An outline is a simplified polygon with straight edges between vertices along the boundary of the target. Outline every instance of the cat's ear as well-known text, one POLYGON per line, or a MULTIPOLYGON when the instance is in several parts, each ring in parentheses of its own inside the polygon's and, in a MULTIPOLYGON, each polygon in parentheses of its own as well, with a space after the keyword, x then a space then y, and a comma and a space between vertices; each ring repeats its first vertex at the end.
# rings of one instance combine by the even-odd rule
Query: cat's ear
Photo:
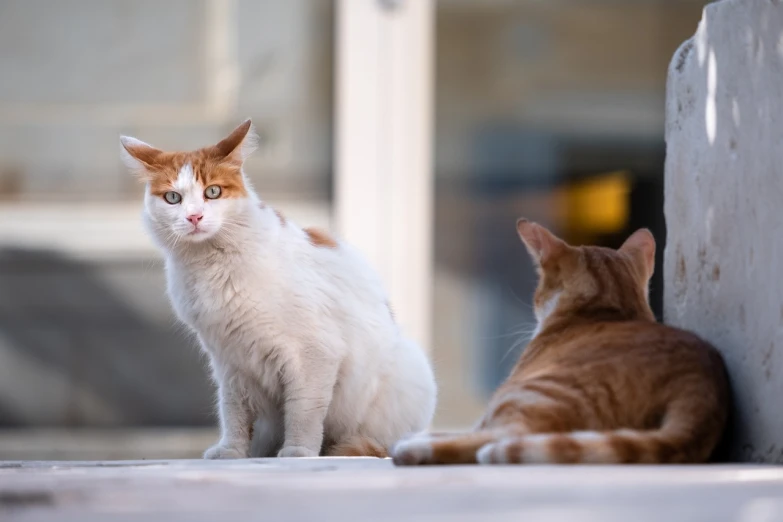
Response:
POLYGON ((257 143, 257 137, 250 118, 236 128, 225 138, 210 149, 214 156, 222 161, 227 161, 241 165, 250 154, 256 149, 257 143))
POLYGON ((133 172, 143 180, 148 177, 149 171, 153 169, 163 155, 162 151, 150 145, 135 138, 127 136, 120 136, 120 152, 122 160, 126 167, 133 172))
POLYGON ((650 278, 654 271, 656 243, 652 234, 648 229, 644 228, 636 231, 624 242, 619 251, 629 254, 640 266, 646 279, 650 278))
POLYGON ((520 218, 517 222, 517 231, 520 237, 534 261, 538 264, 542 264, 553 255, 561 251, 567 246, 566 243, 557 237, 544 227, 536 223, 520 218))

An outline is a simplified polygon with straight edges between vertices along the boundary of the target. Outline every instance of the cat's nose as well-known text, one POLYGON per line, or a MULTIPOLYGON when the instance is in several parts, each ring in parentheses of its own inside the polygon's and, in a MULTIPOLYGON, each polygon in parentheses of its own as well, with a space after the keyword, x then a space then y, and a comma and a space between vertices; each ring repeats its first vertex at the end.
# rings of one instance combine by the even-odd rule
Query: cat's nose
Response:
POLYGON ((202 220, 203 216, 203 214, 199 213, 194 213, 196 214, 192 214, 188 215, 186 219, 190 222, 195 226, 197 226, 200 221, 202 220))

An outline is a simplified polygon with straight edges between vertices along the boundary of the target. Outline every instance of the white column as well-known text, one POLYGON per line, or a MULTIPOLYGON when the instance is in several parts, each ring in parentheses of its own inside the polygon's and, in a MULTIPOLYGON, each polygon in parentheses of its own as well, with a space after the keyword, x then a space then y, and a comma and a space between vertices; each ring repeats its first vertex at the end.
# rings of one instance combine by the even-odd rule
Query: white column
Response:
POLYGON ((430 343, 432 268, 432 151, 433 0, 338 0, 336 20, 335 181, 335 223, 341 235, 361 250, 380 273, 388 288, 398 320, 407 334, 428 348, 430 343))

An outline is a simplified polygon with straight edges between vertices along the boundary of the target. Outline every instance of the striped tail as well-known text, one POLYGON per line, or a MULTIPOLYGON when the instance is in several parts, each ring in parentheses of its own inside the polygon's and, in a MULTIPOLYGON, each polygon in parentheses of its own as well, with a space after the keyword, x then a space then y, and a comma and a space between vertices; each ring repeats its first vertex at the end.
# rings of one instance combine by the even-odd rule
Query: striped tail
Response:
POLYGON ((487 444, 478 450, 476 460, 481 464, 548 464, 653 464, 682 463, 705 460, 694 458, 685 446, 665 436, 661 430, 650 431, 619 430, 606 432, 583 431, 579 432, 529 435, 516 438, 508 438, 487 444))
POLYGON ((545 463, 562 464, 643 464, 696 463, 708 461, 721 436, 722 423, 719 419, 714 423, 702 418, 701 423, 680 417, 670 419, 660 429, 648 430, 582 431, 559 433, 522 434, 503 430, 488 430, 469 433, 447 435, 421 434, 399 441, 390 453, 396 465, 446 464, 513 464, 522 463, 541 464, 545 463))
POLYGON ((561 433, 544 433, 501 439, 484 446, 477 451, 477 461, 482 464, 523 463, 604 464, 657 464, 702 463, 709 459, 721 438, 725 423, 725 414, 720 409, 696 408, 691 400, 685 400, 670 404, 662 425, 659 429, 643 430, 581 431, 561 433))
POLYGON ((337 457, 371 457, 384 458, 388 457, 388 452, 385 447, 373 439, 365 436, 357 435, 341 442, 329 449, 326 456, 337 457))

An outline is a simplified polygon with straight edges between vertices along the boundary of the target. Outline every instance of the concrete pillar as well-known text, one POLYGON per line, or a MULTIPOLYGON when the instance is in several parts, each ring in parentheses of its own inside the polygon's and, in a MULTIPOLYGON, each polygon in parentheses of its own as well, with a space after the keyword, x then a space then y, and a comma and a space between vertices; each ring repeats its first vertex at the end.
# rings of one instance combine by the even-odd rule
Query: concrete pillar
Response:
POLYGON ((783 220, 783 4, 778 0, 725 0, 707 6, 695 36, 683 44, 674 57, 669 70, 666 131, 665 214, 668 234, 664 264, 665 322, 694 331, 720 348, 728 365, 735 397, 735 412, 730 442, 732 460, 783 463, 783 220))
POLYGON ((335 136, 335 171, 334 190, 335 222, 340 234, 364 254, 386 284, 397 319, 406 335, 428 348, 431 334, 432 242, 432 65, 435 3, 431 0, 386 1, 341 0, 336 3, 335 136))

